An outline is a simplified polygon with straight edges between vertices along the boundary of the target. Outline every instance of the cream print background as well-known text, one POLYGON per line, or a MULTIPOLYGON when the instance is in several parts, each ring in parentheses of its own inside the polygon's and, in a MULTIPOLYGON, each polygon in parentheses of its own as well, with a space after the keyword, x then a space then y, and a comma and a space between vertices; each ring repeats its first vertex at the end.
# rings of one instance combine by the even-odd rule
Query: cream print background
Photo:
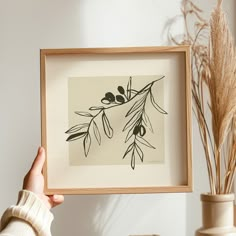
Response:
MULTIPOLYGON (((47 138, 47 162, 48 188, 91 188, 106 187, 171 186, 186 182, 186 139, 185 72, 185 53, 174 52, 161 54, 141 54, 116 56, 112 55, 74 55, 48 56, 47 61, 46 74, 47 78, 46 83, 47 91, 46 89, 47 104, 46 108, 47 138), (112 76, 111 75, 124 77, 132 75, 134 76, 146 75, 150 76, 157 75, 165 75, 164 82, 163 107, 168 113, 164 118, 164 129, 165 133, 164 138, 164 161, 156 163, 144 164, 140 165, 137 160, 137 167, 133 172, 129 163, 125 164, 105 165, 72 165, 69 156, 70 142, 66 142, 68 135, 64 132, 70 128, 68 117, 68 101, 69 97, 68 92, 68 78, 94 78, 88 81, 92 87, 95 78, 112 76)), ((104 90, 98 95, 98 90, 94 88, 92 96, 98 96, 93 103, 89 102, 87 106, 96 105, 104 95, 108 88, 116 88, 113 80, 110 87, 106 86, 104 90)), ((72 112, 75 120, 73 124, 77 124, 79 118, 72 112)), ((75 111, 79 109, 87 111, 88 107, 76 107, 75 111)), ((125 78, 124 85, 127 85, 127 78, 125 78)), ((93 152, 91 148, 88 159, 93 152)), ((112 149, 111 153, 116 155, 114 150, 112 149)), ((101 140, 107 142, 108 138, 101 140)), ((85 96, 88 92, 84 89, 85 96)), ((84 95, 81 99, 85 100, 84 95)), ((142 83, 146 84, 146 80, 142 83)), ((154 142, 152 145, 156 146, 154 142)))
MULTIPOLYGON (((93 106, 102 106, 106 107, 113 106, 112 108, 104 110, 113 130, 113 137, 109 138, 105 135, 103 127, 101 113, 93 120, 96 122, 101 138, 100 146, 96 138, 93 129, 93 125, 90 126, 89 132, 91 139, 91 143, 88 155, 85 157, 83 143, 84 137, 69 142, 69 155, 70 165, 127 165, 131 170, 131 155, 127 155, 123 160, 124 155, 129 145, 135 140, 133 135, 125 144, 125 140, 129 129, 122 131, 126 124, 134 114, 127 117, 125 116, 134 103, 139 100, 142 95, 137 96, 128 102, 114 107, 114 104, 104 105, 101 100, 107 92, 111 92, 115 95, 119 95, 118 86, 122 86, 126 90, 127 85, 130 76, 109 76, 87 77, 76 77, 68 78, 68 115, 69 125, 68 129, 76 125, 90 122, 91 118, 78 115, 74 112, 88 112, 95 116, 100 110, 90 111, 89 108, 93 106)), ((169 114, 162 114, 155 109, 151 104, 149 94, 145 106, 145 111, 149 118, 153 129, 153 133, 149 128, 144 125, 147 133, 142 137, 149 142, 155 149, 146 146, 142 144, 139 145, 143 152, 143 163, 140 158, 137 154, 135 160, 135 168, 141 168, 137 165, 144 164, 149 164, 160 163, 164 161, 165 140, 164 135, 164 119, 169 114)), ((155 75, 144 75, 142 76, 132 76, 132 89, 139 91, 148 84, 162 77, 155 75)), ((162 80, 156 81, 152 87, 152 93, 157 104, 165 110, 164 105, 164 94, 163 96, 165 77, 162 80)))

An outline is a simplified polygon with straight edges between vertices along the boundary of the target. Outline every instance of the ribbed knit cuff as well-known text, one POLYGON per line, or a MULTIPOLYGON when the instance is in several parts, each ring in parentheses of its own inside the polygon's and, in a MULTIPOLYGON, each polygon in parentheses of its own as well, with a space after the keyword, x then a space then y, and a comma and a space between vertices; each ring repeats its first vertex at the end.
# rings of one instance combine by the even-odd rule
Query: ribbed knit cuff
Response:
POLYGON ((19 192, 19 199, 17 205, 12 206, 7 209, 4 213, 1 220, 1 226, 2 230, 8 223, 12 217, 15 217, 23 220, 29 223, 35 230, 39 236, 51 236, 51 232, 50 229, 53 218, 52 214, 37 195, 32 192, 25 190, 23 190, 19 192))

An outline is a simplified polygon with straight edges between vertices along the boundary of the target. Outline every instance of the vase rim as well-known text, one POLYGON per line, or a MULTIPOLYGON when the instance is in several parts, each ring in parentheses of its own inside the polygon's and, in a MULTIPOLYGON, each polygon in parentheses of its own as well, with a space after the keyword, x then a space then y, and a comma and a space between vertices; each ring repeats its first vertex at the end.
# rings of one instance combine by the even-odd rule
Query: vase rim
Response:
POLYGON ((201 194, 201 200, 203 201, 218 202, 233 201, 234 199, 234 195, 233 193, 225 194, 217 194, 203 193, 205 194, 201 194))

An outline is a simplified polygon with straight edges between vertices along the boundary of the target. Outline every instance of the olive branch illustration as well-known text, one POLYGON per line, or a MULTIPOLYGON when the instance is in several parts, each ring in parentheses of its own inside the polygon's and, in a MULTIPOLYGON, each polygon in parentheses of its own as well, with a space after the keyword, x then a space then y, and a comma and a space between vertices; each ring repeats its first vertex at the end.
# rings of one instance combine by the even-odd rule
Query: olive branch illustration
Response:
POLYGON ((115 107, 123 105, 140 96, 140 98, 134 103, 125 116, 128 120, 122 131, 128 130, 125 141, 126 144, 133 137, 132 143, 130 143, 123 156, 123 159, 130 155, 131 161, 131 168, 135 170, 135 161, 138 156, 143 163, 144 158, 144 154, 141 148, 143 145, 150 148, 155 149, 155 147, 148 142, 144 137, 147 131, 146 128, 148 128, 153 134, 153 128, 150 120, 145 109, 148 98, 153 106, 159 113, 164 114, 168 114, 165 110, 161 108, 155 100, 152 92, 152 88, 155 83, 160 80, 164 78, 164 76, 147 84, 147 85, 138 91, 132 88, 132 77, 130 76, 125 90, 123 86, 118 86, 117 89, 119 93, 118 95, 114 95, 113 93, 109 92, 106 93, 104 98, 101 99, 101 103, 107 106, 93 106, 89 108, 90 112, 79 111, 75 111, 75 114, 86 117, 90 118, 90 122, 74 125, 64 133, 69 134, 69 136, 65 141, 74 141, 83 138, 83 146, 85 157, 87 157, 91 146, 91 130, 93 130, 94 136, 100 146, 101 144, 101 134, 97 124, 96 119, 101 116, 104 133, 110 140, 113 136, 113 130, 109 120, 106 114, 106 111, 115 107), (98 112, 94 116, 91 112, 98 112))

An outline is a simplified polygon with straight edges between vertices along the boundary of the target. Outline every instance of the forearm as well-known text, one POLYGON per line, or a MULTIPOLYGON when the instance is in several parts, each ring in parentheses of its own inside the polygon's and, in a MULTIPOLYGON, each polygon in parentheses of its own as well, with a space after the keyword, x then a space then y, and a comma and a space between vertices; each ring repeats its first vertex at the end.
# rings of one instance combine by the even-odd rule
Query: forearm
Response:
POLYGON ((0 236, 33 236, 37 236, 37 234, 33 227, 30 224, 23 220, 16 218, 12 218, 5 228, 4 229, 0 234, 0 236))
POLYGON ((0 236, 4 235, 19 236, 36 236, 34 235, 41 236, 51 236, 50 228, 53 217, 51 213, 45 205, 33 192, 25 191, 20 191, 18 203, 14 206, 9 207, 5 212, 1 220, 1 229, 4 229, 0 234, 0 236), (22 233, 18 233, 22 231, 22 233))

